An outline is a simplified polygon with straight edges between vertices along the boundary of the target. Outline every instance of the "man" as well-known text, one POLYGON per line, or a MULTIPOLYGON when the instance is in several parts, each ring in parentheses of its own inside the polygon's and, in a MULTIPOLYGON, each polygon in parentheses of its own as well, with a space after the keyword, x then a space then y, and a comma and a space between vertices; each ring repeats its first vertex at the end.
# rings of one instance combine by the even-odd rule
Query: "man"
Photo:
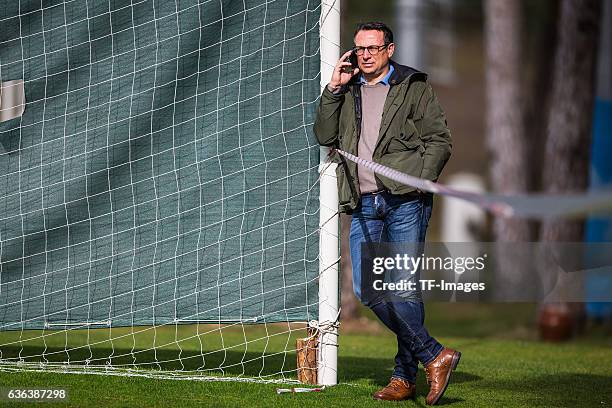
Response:
MULTIPOLYGON (((395 47, 391 30, 384 23, 365 23, 358 26, 354 35, 355 48, 345 53, 336 64, 331 80, 322 94, 314 127, 319 144, 336 147, 365 159, 379 163, 408 174, 435 181, 450 156, 451 140, 443 112, 425 74, 409 67, 400 65, 391 60, 395 47), (348 60, 352 52, 357 56, 357 67, 352 66, 348 60)), ((452 372, 458 363, 461 354, 438 343, 424 328, 424 309, 419 290, 403 292, 400 297, 392 301, 383 296, 364 295, 362 288, 369 289, 364 282, 371 282, 372 270, 361 270, 362 243, 394 242, 417 243, 424 241, 432 206, 432 195, 386 178, 352 162, 342 159, 337 171, 340 210, 352 214, 350 241, 354 291, 359 300, 372 309, 379 319, 397 335, 398 351, 395 360, 395 368, 389 384, 374 394, 374 398, 384 400, 402 400, 416 397, 416 374, 419 361, 424 365, 430 389, 425 401, 430 405, 436 404, 446 389, 452 372)))

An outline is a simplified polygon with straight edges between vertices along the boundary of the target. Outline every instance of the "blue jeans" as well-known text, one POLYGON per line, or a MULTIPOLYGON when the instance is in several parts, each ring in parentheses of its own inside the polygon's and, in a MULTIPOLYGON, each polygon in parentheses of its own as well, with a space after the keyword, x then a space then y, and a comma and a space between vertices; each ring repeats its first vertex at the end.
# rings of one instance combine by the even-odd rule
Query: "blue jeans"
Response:
MULTIPOLYGON (((433 199, 431 193, 418 196, 396 196, 386 193, 362 195, 360 206, 353 213, 350 234, 350 247, 352 266, 354 292, 361 302, 368 306, 387 327, 396 334, 398 345, 393 376, 402 378, 412 383, 416 383, 416 375, 419 361, 426 366, 442 351, 443 346, 428 334, 424 326, 424 307, 420 297, 403 301, 391 301, 362 299, 361 292, 361 257, 362 243, 395 242, 416 243, 425 241, 426 231, 431 214, 433 199)), ((363 271, 363 273, 372 273, 372 271, 363 271)))

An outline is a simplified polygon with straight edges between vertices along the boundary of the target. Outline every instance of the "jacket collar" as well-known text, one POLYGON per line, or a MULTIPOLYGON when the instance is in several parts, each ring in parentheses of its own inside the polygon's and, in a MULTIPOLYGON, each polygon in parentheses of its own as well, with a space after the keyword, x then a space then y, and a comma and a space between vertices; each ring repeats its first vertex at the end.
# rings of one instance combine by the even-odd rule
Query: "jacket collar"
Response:
MULTIPOLYGON (((387 83, 391 86, 397 85, 407 79, 410 83, 414 81, 423 81, 423 82, 427 80, 427 74, 423 72, 417 70, 411 67, 399 64, 391 59, 389 64, 393 67, 393 71, 390 76, 387 83)), ((355 75, 348 84, 361 84, 361 75, 355 75)))
POLYGON ((394 71, 391 77, 389 82, 392 86, 400 83, 407 79, 409 82, 416 81, 423 81, 423 82, 427 80, 427 74, 416 69, 411 67, 399 64, 392 60, 391 59, 390 64, 394 67, 394 71))
MULTIPOLYGON (((394 66, 390 64, 390 68, 386 75, 380 80, 377 82, 389 86, 390 84, 389 82, 391 77, 395 70, 394 66)), ((367 83, 362 73, 359 77, 359 83, 363 85, 367 83)))

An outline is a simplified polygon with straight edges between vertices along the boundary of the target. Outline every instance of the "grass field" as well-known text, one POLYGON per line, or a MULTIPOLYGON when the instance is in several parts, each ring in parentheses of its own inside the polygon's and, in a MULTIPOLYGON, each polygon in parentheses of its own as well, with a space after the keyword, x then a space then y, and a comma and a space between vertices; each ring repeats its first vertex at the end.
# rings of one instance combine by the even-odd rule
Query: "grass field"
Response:
MULTIPOLYGON (((428 305, 428 328, 444 343, 463 352, 462 360, 440 405, 459 407, 612 407, 612 342, 609 334, 601 333, 564 344, 544 344, 533 339, 533 305, 488 306, 484 305, 428 305)), ((341 384, 319 393, 277 395, 275 391, 280 385, 231 382, 178 381, 128 377, 21 372, 15 373, 0 372, 0 387, 31 388, 63 388, 69 392, 69 406, 161 406, 253 406, 258 407, 279 406, 319 407, 352 406, 423 406, 427 388, 422 370, 419 374, 416 402, 388 403, 371 400, 371 393, 386 382, 392 369, 392 360, 395 350, 395 338, 377 325, 367 324, 361 328, 354 325, 343 328, 340 340, 339 379, 341 384)), ((263 334, 261 327, 247 328, 246 336, 251 340, 249 350, 233 349, 222 356, 214 353, 208 354, 207 367, 221 362, 246 361, 252 356, 260 356, 264 346, 268 354, 283 349, 299 332, 288 336, 281 331, 266 344, 255 341, 263 334)), ((284 369, 289 372, 295 367, 295 355, 282 353, 266 358, 266 366, 272 370, 284 369)), ((186 341, 182 343, 182 358, 200 365, 199 347, 186 341)), ((245 334, 240 328, 223 331, 226 346, 243 342, 245 334)), ((115 342, 115 362, 120 363, 127 345, 134 345, 135 340, 128 337, 124 346, 115 342)), ((256 373, 254 368, 238 364, 228 370, 235 375, 256 373)), ((167 350, 159 350, 158 361, 174 361, 170 345, 167 350)), ((176 334, 162 331, 157 334, 159 340, 175 338, 176 334)), ((49 345, 48 352, 64 349, 59 345, 49 345)), ((7 334, 2 334, 0 342, 5 344, 7 334)), ((109 350, 102 349, 100 355, 109 355, 109 350)), ((145 346, 136 340, 137 347, 145 346)), ((188 338, 184 332, 179 338, 188 338)), ((144 353, 143 359, 152 358, 144 353)))

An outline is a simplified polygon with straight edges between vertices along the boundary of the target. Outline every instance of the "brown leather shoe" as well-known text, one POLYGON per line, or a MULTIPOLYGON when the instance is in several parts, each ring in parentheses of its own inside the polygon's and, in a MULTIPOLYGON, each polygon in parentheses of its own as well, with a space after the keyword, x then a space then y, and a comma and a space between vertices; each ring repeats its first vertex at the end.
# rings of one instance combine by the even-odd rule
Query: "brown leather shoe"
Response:
POLYGON ((430 390, 426 398, 426 403, 429 405, 435 405, 440 399, 447 388, 452 371, 454 370, 459 362, 461 356, 460 352, 445 347, 440 354, 430 363, 425 368, 427 381, 430 385, 430 390))
POLYGON ((379 390, 372 395, 374 399, 389 401, 398 401, 402 400, 411 399, 415 397, 416 393, 416 385, 409 382, 403 379, 396 377, 392 377, 388 385, 380 390, 379 390))

